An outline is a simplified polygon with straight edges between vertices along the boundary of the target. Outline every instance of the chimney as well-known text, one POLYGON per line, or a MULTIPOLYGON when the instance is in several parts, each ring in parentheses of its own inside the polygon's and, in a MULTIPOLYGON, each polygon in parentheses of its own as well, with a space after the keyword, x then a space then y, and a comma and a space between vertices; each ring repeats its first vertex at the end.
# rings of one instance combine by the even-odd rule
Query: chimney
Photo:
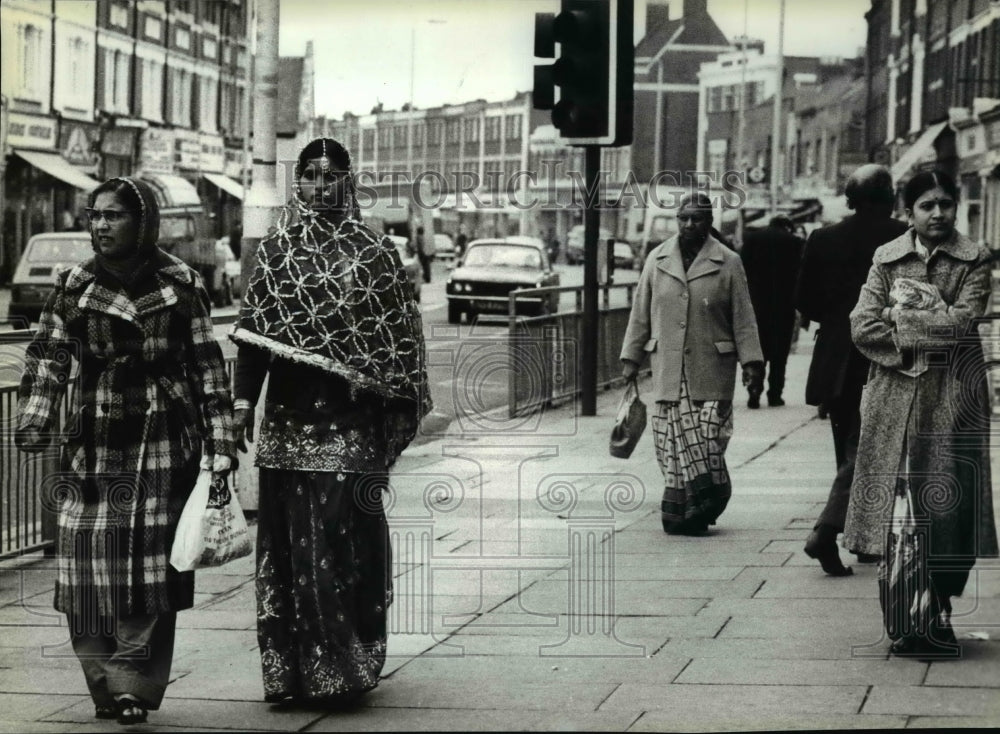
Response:
POLYGON ((653 31, 659 26, 669 21, 669 5, 661 0, 649 0, 646 9, 646 17, 645 30, 647 34, 653 31))
POLYGON ((697 16, 704 16, 708 14, 707 7, 707 0, 683 0, 683 18, 691 18, 697 16))

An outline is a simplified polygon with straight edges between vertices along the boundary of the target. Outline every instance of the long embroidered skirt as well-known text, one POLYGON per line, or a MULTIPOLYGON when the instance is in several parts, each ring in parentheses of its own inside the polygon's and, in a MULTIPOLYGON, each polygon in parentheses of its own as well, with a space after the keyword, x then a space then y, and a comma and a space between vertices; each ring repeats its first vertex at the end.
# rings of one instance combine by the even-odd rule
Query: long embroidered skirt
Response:
POLYGON ((687 378, 682 376, 680 401, 658 402, 651 419, 656 454, 665 482, 661 510, 664 528, 680 530, 713 524, 724 510, 731 496, 731 483, 724 455, 733 431, 732 401, 692 401, 689 395, 687 378))
POLYGON ((265 700, 346 703, 377 685, 386 654, 386 611, 391 599, 390 551, 388 528, 382 504, 386 476, 371 474, 291 471, 261 468, 257 557, 258 642, 261 649, 265 700))

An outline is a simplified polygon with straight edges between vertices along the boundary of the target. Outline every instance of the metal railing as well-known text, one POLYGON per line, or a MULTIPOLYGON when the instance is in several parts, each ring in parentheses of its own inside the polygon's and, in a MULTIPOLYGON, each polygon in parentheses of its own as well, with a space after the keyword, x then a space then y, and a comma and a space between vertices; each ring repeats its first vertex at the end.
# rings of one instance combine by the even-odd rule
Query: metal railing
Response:
MULTIPOLYGON (((60 471, 60 448, 57 442, 47 449, 37 454, 27 454, 18 450, 14 444, 13 430, 17 419, 17 384, 0 385, 0 559, 52 548, 54 544, 56 528, 55 517, 49 496, 51 478, 60 471)), ((71 380, 65 397, 61 401, 56 425, 53 429, 53 435, 60 435, 74 399, 75 375, 71 380)), ((28 345, 33 335, 33 330, 0 331, 0 345, 28 345)), ((232 384, 235 357, 226 359, 226 367, 232 384)), ((212 319, 216 325, 226 323, 226 316, 212 319)))
MULTIPOLYGON (((516 290, 510 292, 508 304, 508 418, 515 418, 550 407, 561 401, 575 398, 581 391, 580 371, 583 330, 583 286, 551 286, 516 290), (555 296, 559 301, 566 292, 574 294, 573 309, 542 308, 537 315, 523 316, 518 313, 529 308, 538 308, 537 299, 555 296)), ((602 285, 599 290, 597 364, 597 386, 607 388, 621 380, 620 348, 631 309, 636 283, 602 285)))

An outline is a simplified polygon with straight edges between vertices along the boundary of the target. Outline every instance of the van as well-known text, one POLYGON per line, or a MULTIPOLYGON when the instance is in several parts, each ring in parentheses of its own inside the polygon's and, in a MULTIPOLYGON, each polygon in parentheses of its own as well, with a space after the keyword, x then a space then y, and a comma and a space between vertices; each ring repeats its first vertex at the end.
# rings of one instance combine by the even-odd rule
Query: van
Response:
POLYGON ((144 174, 140 178, 152 187, 160 212, 160 227, 158 245, 161 249, 186 263, 201 275, 204 285, 216 306, 227 306, 233 302, 233 288, 226 277, 226 251, 216 247, 216 239, 211 236, 208 219, 196 190, 192 184, 179 176, 162 174, 144 174))
POLYGON ((22 254, 12 278, 8 317, 15 327, 27 327, 29 323, 37 321, 44 305, 54 289, 55 277, 59 271, 72 267, 90 258, 93 254, 90 234, 86 231, 54 232, 37 234, 30 238, 22 254))

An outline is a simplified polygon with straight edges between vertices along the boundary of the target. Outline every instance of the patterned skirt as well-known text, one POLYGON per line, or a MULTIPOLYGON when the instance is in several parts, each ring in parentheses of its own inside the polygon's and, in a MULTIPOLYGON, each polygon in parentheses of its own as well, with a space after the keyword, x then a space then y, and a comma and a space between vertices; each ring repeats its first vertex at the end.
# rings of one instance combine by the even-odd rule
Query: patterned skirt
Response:
POLYGON ((670 532, 697 532, 714 523, 724 510, 731 496, 731 483, 724 455, 733 431, 733 416, 732 401, 694 401, 690 399, 686 376, 682 376, 680 401, 658 402, 651 419, 656 454, 665 482, 661 508, 664 529, 670 532))
POLYGON ((381 500, 387 477, 383 474, 308 472, 261 468, 257 552, 258 639, 261 653, 265 700, 273 702, 289 701, 338 704, 347 703, 376 686, 385 660, 387 635, 386 616, 391 597, 390 550, 388 528, 381 500))

